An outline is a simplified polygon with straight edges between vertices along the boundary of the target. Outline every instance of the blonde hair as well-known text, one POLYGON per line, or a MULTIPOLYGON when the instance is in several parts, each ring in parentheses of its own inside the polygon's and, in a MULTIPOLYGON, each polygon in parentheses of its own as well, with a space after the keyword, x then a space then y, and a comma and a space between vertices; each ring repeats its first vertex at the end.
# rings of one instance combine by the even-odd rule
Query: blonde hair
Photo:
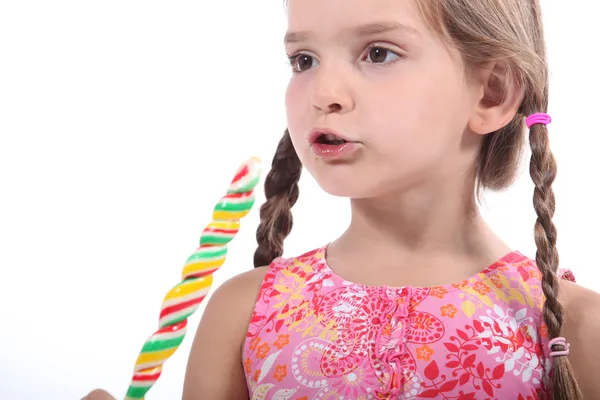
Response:
MULTIPOLYGON (((540 112, 547 112, 549 81, 542 18, 539 0, 415 0, 424 19, 440 39, 460 52, 467 72, 490 61, 501 60, 507 63, 508 70, 505 78, 517 84, 524 94, 522 103, 514 118, 505 126, 497 131, 486 135, 476 164, 477 194, 483 189, 498 190, 506 188, 514 181, 525 142, 524 117, 540 112)), ((556 176, 556 162, 550 150, 546 125, 536 124, 529 131, 529 142, 531 147, 530 174, 534 184, 533 205, 537 215, 534 232, 537 249, 535 259, 542 276, 542 288, 545 299, 543 317, 550 339, 561 336, 564 314, 563 308, 558 299, 559 284, 557 275, 559 258, 556 246, 557 232, 552 220, 555 210, 555 198, 551 186, 556 176)), ((266 202, 260 209, 261 222, 257 231, 258 247, 253 261, 256 267, 266 265, 283 253, 283 242, 292 229, 291 209, 299 196, 298 184, 302 167, 286 130, 279 144, 265 183, 266 202)), ((551 386, 554 400, 580 400, 582 396, 569 361, 565 356, 553 359, 551 386)), ((558 343, 553 349, 557 352, 564 349, 558 343)))

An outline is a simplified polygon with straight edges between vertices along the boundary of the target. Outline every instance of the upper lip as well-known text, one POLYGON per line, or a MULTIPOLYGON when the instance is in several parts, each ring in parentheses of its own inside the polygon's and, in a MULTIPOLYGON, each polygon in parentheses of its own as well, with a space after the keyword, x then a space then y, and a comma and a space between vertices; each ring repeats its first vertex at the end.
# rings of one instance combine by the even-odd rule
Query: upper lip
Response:
POLYGON ((320 127, 319 128, 315 128, 310 131, 307 137, 307 139, 310 144, 314 144, 317 141, 318 137, 324 134, 331 134, 347 142, 354 142, 338 132, 328 128, 324 128, 320 127))

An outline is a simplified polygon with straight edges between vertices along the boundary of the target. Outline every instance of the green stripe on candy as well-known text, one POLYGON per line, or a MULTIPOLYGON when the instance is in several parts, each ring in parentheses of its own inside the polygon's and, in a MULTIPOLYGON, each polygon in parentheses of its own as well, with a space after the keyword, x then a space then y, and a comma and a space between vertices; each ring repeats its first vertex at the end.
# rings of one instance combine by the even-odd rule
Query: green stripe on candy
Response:
POLYGON ((219 235, 202 235, 200 239, 200 246, 211 245, 225 245, 227 244, 233 239, 235 235, 233 234, 223 234, 219 235))
POLYGON ((148 353, 162 351, 176 347, 180 345, 184 339, 184 335, 174 338, 163 340, 157 340, 146 342, 142 348, 141 353, 148 353))
POLYGON ((149 390, 151 386, 130 386, 126 394, 127 398, 136 399, 142 399, 149 390))
POLYGON ((204 250, 200 252, 193 253, 186 261, 186 264, 201 260, 208 260, 221 258, 226 256, 227 252, 227 247, 222 247, 216 249, 204 250))
POLYGON ((215 207, 214 211, 246 211, 251 209, 253 205, 255 200, 254 199, 246 201, 240 203, 228 202, 219 202, 215 207))

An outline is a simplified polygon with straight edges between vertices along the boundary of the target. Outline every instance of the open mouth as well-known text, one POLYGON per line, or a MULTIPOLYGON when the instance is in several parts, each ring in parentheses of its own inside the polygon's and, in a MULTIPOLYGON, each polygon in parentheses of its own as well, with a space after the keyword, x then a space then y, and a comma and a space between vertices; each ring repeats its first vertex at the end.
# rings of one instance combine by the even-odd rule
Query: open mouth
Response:
POLYGON ((334 146, 337 145, 342 145, 349 142, 333 134, 321 134, 315 139, 315 143, 334 146))
POLYGON ((320 129, 316 128, 309 135, 308 140, 311 145, 311 150, 318 158, 331 161, 335 160, 339 161, 346 160, 350 160, 359 148, 359 142, 352 141, 340 136, 334 131, 327 129, 320 129))

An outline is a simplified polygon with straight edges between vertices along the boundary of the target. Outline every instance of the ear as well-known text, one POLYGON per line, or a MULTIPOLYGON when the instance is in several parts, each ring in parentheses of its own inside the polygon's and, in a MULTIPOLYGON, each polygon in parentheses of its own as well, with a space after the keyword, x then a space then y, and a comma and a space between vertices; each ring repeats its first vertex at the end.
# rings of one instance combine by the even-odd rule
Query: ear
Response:
POLYGON ((476 98, 475 99, 475 107, 469 121, 469 127, 473 132, 483 135, 494 132, 504 127, 514 118, 522 103, 524 94, 515 77, 511 72, 506 61, 502 60, 489 62, 477 69, 474 82, 476 98))

